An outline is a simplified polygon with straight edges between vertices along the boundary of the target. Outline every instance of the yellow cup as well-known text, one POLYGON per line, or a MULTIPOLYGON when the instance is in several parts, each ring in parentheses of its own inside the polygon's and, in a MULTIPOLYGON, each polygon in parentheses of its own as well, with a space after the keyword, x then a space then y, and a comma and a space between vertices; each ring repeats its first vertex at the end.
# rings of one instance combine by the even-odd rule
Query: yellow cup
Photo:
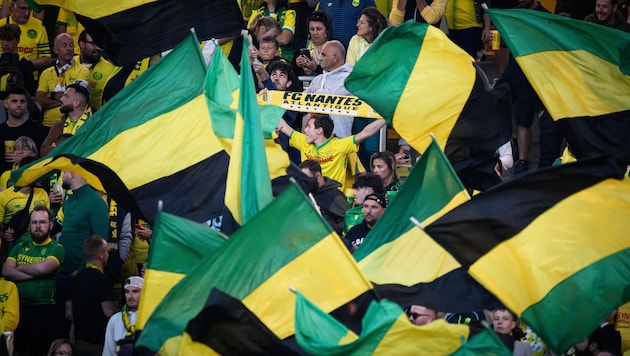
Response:
POLYGON ((491 35, 491 47, 493 51, 496 51, 500 49, 500 35, 498 31, 496 30, 492 30, 490 31, 491 35))
POLYGON ((11 152, 15 151, 15 141, 11 140, 6 140, 8 141, 4 141, 5 152, 11 152))

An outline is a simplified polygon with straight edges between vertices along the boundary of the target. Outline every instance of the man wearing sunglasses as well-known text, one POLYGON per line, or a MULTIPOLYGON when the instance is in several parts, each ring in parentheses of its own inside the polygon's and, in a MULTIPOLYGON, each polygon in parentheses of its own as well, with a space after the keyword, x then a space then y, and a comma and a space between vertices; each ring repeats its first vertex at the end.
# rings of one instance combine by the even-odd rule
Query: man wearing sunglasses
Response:
POLYGON ((424 325, 429 323, 437 319, 437 312, 424 306, 420 305, 411 305, 407 311, 410 322, 416 325, 424 325))

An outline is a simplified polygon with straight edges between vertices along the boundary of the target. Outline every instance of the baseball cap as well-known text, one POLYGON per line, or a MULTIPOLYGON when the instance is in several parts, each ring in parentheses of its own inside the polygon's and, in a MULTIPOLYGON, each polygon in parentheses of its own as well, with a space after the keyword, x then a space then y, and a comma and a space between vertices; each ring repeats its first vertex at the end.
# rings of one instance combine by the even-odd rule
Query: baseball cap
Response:
POLYGON ((127 289, 127 287, 135 287, 141 289, 143 288, 143 283, 144 279, 142 277, 136 276, 132 276, 128 278, 127 278, 124 284, 124 289, 127 289))
POLYGON ((366 200, 372 200, 376 202, 384 208, 386 208, 387 203, 387 199, 385 194, 373 193, 368 195, 363 199, 366 200))

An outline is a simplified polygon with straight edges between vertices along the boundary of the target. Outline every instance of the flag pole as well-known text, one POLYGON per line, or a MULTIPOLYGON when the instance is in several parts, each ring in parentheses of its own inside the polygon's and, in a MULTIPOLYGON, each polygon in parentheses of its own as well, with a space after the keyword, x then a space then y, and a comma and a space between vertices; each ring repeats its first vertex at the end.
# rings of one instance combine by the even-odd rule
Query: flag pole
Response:
POLYGON ((425 228, 424 227, 417 219, 412 216, 409 219, 414 225, 424 231, 425 228))

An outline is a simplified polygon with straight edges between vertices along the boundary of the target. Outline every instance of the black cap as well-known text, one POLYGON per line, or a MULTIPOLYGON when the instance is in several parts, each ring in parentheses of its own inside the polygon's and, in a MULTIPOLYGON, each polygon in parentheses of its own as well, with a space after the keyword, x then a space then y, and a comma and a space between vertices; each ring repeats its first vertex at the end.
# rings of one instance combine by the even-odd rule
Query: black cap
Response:
POLYGON ((386 194, 373 193, 368 195, 367 195, 364 200, 372 200, 376 202, 384 208, 386 208, 387 203, 387 199, 386 194))

